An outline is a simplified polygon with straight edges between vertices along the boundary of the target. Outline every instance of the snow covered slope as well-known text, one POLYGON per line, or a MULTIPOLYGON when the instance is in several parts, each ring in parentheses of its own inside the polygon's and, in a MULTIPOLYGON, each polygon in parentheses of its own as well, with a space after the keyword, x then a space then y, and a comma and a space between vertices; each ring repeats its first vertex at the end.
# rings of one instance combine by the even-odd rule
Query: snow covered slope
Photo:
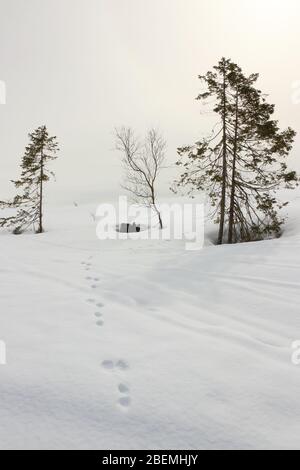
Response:
POLYGON ((291 215, 284 236, 278 240, 224 247, 207 246, 200 252, 184 251, 184 241, 99 241, 95 235, 95 228, 87 207, 54 208, 49 215, 47 233, 40 235, 27 234, 22 236, 0 234, 0 337, 7 345, 7 365, 0 366, 1 397, 0 418, 0 449, 127 449, 300 448, 300 368, 291 363, 291 343, 300 338, 300 239, 299 198, 289 208, 291 215))

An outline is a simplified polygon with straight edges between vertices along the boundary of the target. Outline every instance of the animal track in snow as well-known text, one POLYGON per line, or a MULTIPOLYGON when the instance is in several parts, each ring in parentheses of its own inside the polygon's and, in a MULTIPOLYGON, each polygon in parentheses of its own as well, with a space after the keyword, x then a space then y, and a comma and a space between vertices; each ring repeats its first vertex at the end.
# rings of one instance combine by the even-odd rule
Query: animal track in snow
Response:
MULTIPOLYGON (((127 408, 130 406, 131 402, 130 391, 129 386, 124 383, 119 383, 118 388, 118 390, 121 395, 121 396, 118 401, 118 404, 123 408, 127 408)), ((129 367, 127 362, 125 361, 121 360, 116 364, 118 364, 120 368, 121 365, 121 369, 125 370, 124 367, 127 368, 129 367)))
MULTIPOLYGON (((129 386, 122 382, 120 382, 118 386, 118 391, 120 395, 118 399, 117 404, 124 410, 129 408, 131 403, 130 391, 129 386)), ((129 363, 122 359, 115 361, 109 360, 104 360, 102 363, 102 368, 107 371, 117 372, 121 373, 129 369, 129 363)), ((96 318, 96 325, 100 327, 104 326, 103 315, 101 312, 98 311, 93 314, 96 318)), ((93 298, 87 299, 87 303, 96 305, 100 309, 104 307, 104 305, 102 302, 98 302, 93 298)), ((88 281, 93 281, 96 283, 100 282, 100 278, 88 275, 84 278, 88 281)), ((93 264, 86 262, 81 263, 84 267, 85 271, 89 272, 93 264)), ((97 284, 90 285, 91 289, 96 289, 101 285, 97 284)))
POLYGON ((120 393, 125 394, 129 393, 129 388, 126 384, 120 383, 118 387, 120 393))
POLYGON ((120 405, 125 408, 128 408, 130 406, 131 402, 131 398, 128 396, 123 396, 125 397, 121 397, 118 401, 119 405, 120 405))
POLYGON ((107 370, 112 370, 114 368, 114 364, 113 361, 109 360, 104 360, 102 363, 102 367, 107 370))
POLYGON ((88 263, 84 261, 80 263, 82 264, 81 265, 84 267, 85 271, 90 271, 90 269, 92 265, 91 263, 88 263))
MULTIPOLYGON (((118 391, 120 395, 118 399, 117 403, 120 407, 124 409, 128 409, 131 403, 130 390, 129 386, 123 382, 118 383, 118 391)), ((111 360, 105 360, 102 362, 102 366, 105 370, 119 373, 119 374, 129 369, 129 363, 122 359, 115 362, 111 360)))
POLYGON ((109 368, 110 369, 125 370, 129 369, 129 365, 125 360, 121 359, 115 362, 111 360, 104 360, 102 363, 102 367, 106 368, 105 369, 109 368), (111 367, 107 367, 107 364, 111 365, 109 366, 111 367))
MULTIPOLYGON (((100 318, 104 315, 100 312, 96 312, 95 315, 97 319, 96 324, 97 326, 102 327, 104 324, 103 318, 100 318)), ((104 304, 100 302, 96 303, 98 301, 97 300, 93 298, 89 298, 85 301, 90 304, 95 304, 99 308, 103 308, 104 304)), ((89 271, 92 266, 92 264, 88 262, 84 261, 80 263, 84 266, 86 271, 89 271)), ((100 280, 98 277, 94 277, 89 275, 84 278, 88 281, 92 281, 97 282, 100 280)), ((97 284, 93 284, 89 287, 91 287, 91 289, 95 289, 100 286, 97 284)), ((92 260, 92 257, 88 258, 92 260)))
POLYGON ((123 408, 127 408, 129 407, 131 403, 130 390, 128 386, 124 383, 119 383, 118 388, 118 390, 121 395, 119 399, 118 400, 118 404, 123 408))
POLYGON ((118 369, 125 370, 129 369, 129 364, 125 361, 121 359, 122 360, 119 360, 116 364, 116 366, 118 369))

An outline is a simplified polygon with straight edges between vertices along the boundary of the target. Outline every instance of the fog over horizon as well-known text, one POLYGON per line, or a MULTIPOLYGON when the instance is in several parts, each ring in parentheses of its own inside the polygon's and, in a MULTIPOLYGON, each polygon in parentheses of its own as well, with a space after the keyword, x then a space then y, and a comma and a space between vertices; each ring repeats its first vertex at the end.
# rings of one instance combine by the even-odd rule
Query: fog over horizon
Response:
POLYGON ((121 167, 121 157, 114 148, 114 127, 132 126, 141 136, 151 127, 159 127, 167 142, 167 160, 170 167, 164 172, 160 186, 162 195, 166 196, 176 170, 172 168, 177 158, 176 147, 191 144, 208 133, 215 118, 201 113, 200 103, 195 100, 201 86, 197 75, 206 73, 224 56, 239 64, 247 75, 257 71, 260 75, 258 85, 276 107, 276 115, 282 128, 290 126, 298 132, 290 161, 292 168, 300 170, 300 45, 299 26, 300 0, 254 0, 250 1, 230 0, 85 0, 0 0, 0 46, 1 56, 0 79, 6 83, 7 95, 5 105, 0 105, 0 149, 1 161, 0 184, 0 199, 5 199, 15 192, 10 180, 19 176, 19 165, 28 141, 27 134, 45 123, 51 135, 57 135, 61 150, 51 169, 55 171, 57 181, 48 185, 47 192, 51 201, 93 200, 114 197, 120 193, 121 167))

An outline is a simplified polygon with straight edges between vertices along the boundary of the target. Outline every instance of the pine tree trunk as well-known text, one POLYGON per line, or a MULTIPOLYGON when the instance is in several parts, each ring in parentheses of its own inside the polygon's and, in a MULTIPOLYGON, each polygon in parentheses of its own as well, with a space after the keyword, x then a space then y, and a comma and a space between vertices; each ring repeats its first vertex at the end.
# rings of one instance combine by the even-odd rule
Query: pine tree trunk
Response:
POLYGON ((40 184, 39 203, 39 226, 37 234, 38 233, 43 233, 43 187, 44 167, 44 161, 43 148, 41 152, 40 171, 40 184))
POLYGON ((228 241, 229 245, 233 243, 234 221, 234 212, 235 200, 236 178, 236 168, 237 150, 238 128, 238 113, 239 97, 237 91, 236 98, 236 105, 235 128, 234 138, 233 155, 233 164, 232 169, 231 188, 230 207, 229 218, 228 241))
POLYGON ((226 121, 226 107, 227 103, 226 98, 226 72, 224 68, 223 77, 223 114, 222 118, 223 122, 223 159, 222 182, 222 190, 220 210, 220 220, 218 238, 218 245, 221 245, 223 242, 224 231, 225 221, 226 197, 226 187, 227 165, 227 144, 226 121))

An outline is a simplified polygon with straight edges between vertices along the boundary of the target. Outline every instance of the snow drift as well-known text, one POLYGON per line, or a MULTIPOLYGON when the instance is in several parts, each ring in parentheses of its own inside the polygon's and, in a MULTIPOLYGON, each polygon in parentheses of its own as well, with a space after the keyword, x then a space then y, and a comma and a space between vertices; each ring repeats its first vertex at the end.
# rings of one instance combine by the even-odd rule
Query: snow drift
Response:
POLYGON ((276 240, 222 247, 206 246, 201 252, 184 251, 184 241, 124 240, 98 240, 95 235, 95 226, 88 207, 55 208, 49 212, 47 233, 40 235, 27 234, 17 237, 1 234, 1 258, 0 339, 7 344, 7 365, 0 366, 1 393, 0 424, 0 448, 7 449, 208 449, 300 448, 300 368, 291 363, 291 343, 300 338, 300 237, 299 198, 289 206, 290 218, 283 237, 276 240))

